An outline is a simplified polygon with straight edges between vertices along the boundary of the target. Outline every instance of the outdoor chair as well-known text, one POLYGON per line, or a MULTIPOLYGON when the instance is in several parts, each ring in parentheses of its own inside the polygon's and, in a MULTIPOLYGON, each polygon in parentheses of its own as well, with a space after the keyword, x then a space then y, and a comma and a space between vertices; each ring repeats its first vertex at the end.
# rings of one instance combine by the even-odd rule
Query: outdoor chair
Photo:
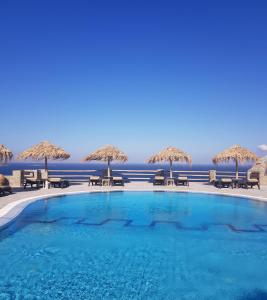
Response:
POLYGON ((108 171, 106 170, 104 171, 105 173, 103 177, 105 179, 110 179, 110 184, 114 186, 116 185, 123 186, 125 182, 123 177, 121 176, 114 176, 113 172, 114 171, 110 170, 110 177, 108 177, 108 171))
POLYGON ((48 181, 50 185, 51 186, 55 188, 65 188, 69 186, 69 181, 65 179, 59 178, 53 177, 55 178, 48 178, 48 181))
POLYGON ((251 172, 248 179, 248 184, 252 189, 255 186, 257 186, 259 190, 260 188, 260 173, 258 172, 251 172))
POLYGON ((246 185, 248 186, 246 187, 254 188, 252 187, 257 186, 258 188, 259 189, 260 189, 260 185, 259 180, 258 180, 254 178, 250 179, 247 179, 246 185))
POLYGON ((102 180, 100 176, 91 176, 89 177, 89 181, 88 185, 90 186, 91 184, 92 186, 95 185, 100 185, 102 184, 102 180))
POLYGON ((158 171, 154 177, 153 181, 153 185, 164 185, 165 183, 165 181, 164 170, 159 170, 161 171, 158 171))
POLYGON ((32 188, 35 186, 37 189, 43 187, 44 185, 44 181, 41 177, 41 171, 39 170, 25 170, 24 173, 24 188, 25 190, 27 186, 30 186, 32 188))
POLYGON ((113 176, 112 179, 112 185, 115 185, 113 186, 117 185, 124 186, 124 178, 120 176, 113 176))
POLYGON ((218 180, 216 178, 213 182, 214 186, 218 188, 229 188, 229 187, 233 188, 233 186, 232 179, 230 178, 222 178, 218 180))
POLYGON ((257 186, 259 190, 260 188, 260 182, 259 173, 257 172, 253 172, 249 174, 248 174, 247 178, 242 180, 240 183, 240 186, 247 189, 250 188, 248 187, 253 188, 255 186, 257 186))
POLYGON ((252 187, 256 186, 258 187, 259 190, 260 188, 259 182, 255 179, 243 179, 240 183, 240 187, 247 189, 250 187, 250 188, 254 188, 252 187))
MULTIPOLYGON (((108 182, 108 185, 112 185, 113 178, 110 176, 108 176, 108 170, 106 169, 102 171, 102 175, 100 176, 90 176, 89 179, 89 184, 87 185, 107 185, 108 182)), ((111 171, 110 172, 111 174, 111 171)))
POLYGON ((176 179, 176 184, 178 185, 189 186, 189 181, 187 176, 178 176, 177 181, 176 179))

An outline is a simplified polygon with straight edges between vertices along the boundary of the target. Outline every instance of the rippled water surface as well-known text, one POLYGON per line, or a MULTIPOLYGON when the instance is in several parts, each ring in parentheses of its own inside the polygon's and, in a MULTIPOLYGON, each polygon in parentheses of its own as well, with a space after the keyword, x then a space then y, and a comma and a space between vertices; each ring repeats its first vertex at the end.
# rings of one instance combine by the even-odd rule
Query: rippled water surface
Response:
POLYGON ((267 299, 267 204, 236 198, 201 194, 154 192, 114 192, 112 193, 98 193, 59 197, 48 200, 41 200, 30 205, 17 220, 0 232, 0 299, 177 299, 267 299))

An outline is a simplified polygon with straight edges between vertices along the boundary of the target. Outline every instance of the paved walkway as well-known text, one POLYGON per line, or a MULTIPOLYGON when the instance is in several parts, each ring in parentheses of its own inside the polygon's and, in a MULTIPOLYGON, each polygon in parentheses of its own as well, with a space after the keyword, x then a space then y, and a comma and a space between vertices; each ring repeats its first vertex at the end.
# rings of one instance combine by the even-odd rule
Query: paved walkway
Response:
POLYGON ((170 187, 172 186, 154 186, 150 183, 144 182, 134 182, 126 184, 124 187, 111 187, 91 186, 89 187, 87 183, 71 185, 70 187, 62 189, 55 188, 35 190, 31 189, 24 190, 20 189, 14 191, 15 193, 11 195, 0 197, 0 227, 11 221, 15 217, 30 203, 40 199, 51 197, 59 195, 80 193, 106 191, 104 192, 115 191, 175 191, 194 192, 239 196, 256 199, 262 201, 267 201, 267 186, 262 187, 260 191, 256 188, 252 189, 234 189, 228 188, 222 189, 218 189, 211 185, 200 183, 190 183, 190 187, 178 186, 170 187))

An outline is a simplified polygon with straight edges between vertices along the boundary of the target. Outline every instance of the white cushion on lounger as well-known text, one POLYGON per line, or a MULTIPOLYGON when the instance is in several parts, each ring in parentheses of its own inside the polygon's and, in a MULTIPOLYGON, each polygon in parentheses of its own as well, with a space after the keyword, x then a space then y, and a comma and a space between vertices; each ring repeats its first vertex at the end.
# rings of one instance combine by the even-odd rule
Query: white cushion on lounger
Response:
POLYGON ((164 180, 164 176, 155 176, 155 178, 153 179, 158 180, 164 180))
POLYGON ((184 176, 178 176, 178 180, 188 180, 188 177, 184 176))
POLYGON ((254 178, 250 178, 252 179, 248 179, 248 182, 257 183, 258 183, 258 179, 254 178))
POLYGON ((231 183, 232 181, 232 179, 230 178, 221 178, 221 182, 226 183, 231 183))
POLYGON ((90 176, 90 180, 99 180, 100 178, 100 176, 90 176))
POLYGON ((60 178, 53 177, 55 178, 48 178, 49 183, 50 182, 54 182, 52 183, 56 182, 60 182, 63 180, 60 178))
POLYGON ((113 180, 122 180, 124 178, 120 177, 113 177, 113 180))

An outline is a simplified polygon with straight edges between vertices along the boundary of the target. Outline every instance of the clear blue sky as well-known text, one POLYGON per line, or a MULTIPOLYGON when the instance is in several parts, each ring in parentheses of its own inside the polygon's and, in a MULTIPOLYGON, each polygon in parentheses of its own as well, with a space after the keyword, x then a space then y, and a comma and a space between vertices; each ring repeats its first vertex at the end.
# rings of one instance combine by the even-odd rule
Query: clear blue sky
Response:
POLYGON ((72 159, 77 161, 96 148, 109 143, 117 145, 129 155, 131 161, 142 161, 155 152, 168 145, 176 146, 192 154, 194 162, 210 163, 210 158, 219 151, 237 142, 257 152, 257 145, 267 142, 266 126, 267 101, 267 1, 241 1, 229 0, 207 1, 131 0, 60 1, 54 0, 12 1, 2 0, 0 4, 0 61, 1 143, 6 144, 16 153, 42 140, 50 140, 72 153, 72 159))

